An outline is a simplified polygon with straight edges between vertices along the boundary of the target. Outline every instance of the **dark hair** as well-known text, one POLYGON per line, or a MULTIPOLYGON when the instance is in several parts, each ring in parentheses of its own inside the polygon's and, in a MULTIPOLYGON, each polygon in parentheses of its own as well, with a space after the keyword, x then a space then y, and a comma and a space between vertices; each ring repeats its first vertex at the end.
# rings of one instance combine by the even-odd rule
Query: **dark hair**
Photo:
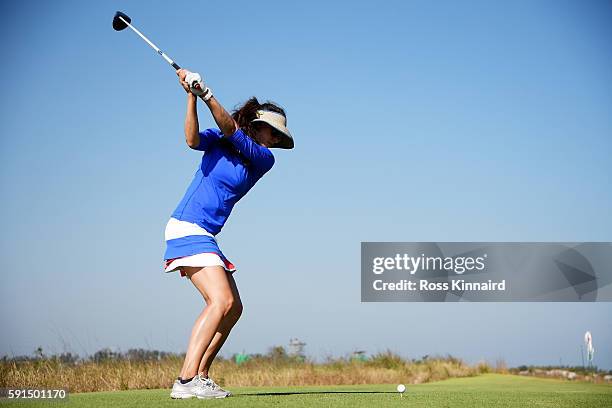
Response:
MULTIPOLYGON (((243 105, 239 106, 233 111, 232 116, 238 125, 245 133, 251 137, 255 134, 254 130, 252 120, 257 119, 257 110, 265 110, 275 112, 281 114, 286 118, 286 114, 283 108, 270 101, 260 104, 256 97, 250 97, 243 105)), ((275 129, 274 132, 278 132, 275 129)))

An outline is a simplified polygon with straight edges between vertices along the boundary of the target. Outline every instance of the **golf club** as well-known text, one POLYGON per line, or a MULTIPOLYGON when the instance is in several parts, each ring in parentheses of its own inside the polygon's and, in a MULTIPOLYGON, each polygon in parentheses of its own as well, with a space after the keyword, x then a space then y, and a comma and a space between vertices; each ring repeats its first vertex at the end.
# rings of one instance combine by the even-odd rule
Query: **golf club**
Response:
MULTIPOLYGON (((137 29, 131 24, 131 18, 121 11, 117 11, 113 19, 113 28, 117 31, 121 31, 128 27, 136 33, 140 37, 163 58, 167 62, 176 70, 182 69, 181 67, 169 57, 144 35, 137 29)), ((200 89, 200 84, 194 84, 196 88, 200 89)))

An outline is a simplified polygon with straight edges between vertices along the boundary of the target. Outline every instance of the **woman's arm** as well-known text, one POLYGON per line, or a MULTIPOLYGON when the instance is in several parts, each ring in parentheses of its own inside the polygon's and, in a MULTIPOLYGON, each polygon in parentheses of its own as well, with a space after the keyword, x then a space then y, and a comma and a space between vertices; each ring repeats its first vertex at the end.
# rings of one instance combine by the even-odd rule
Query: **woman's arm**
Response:
POLYGON ((209 100, 205 102, 210 110, 216 123, 223 134, 224 137, 229 137, 233 135, 236 131, 238 129, 238 125, 232 117, 216 99, 213 95, 209 100))
MULTIPOLYGON (((180 69, 176 71, 179 78, 179 82, 188 94, 188 100, 187 115, 185 123, 185 133, 188 145, 193 148, 199 146, 198 124, 196 104, 196 96, 191 93, 189 86, 185 80, 188 70, 180 69)), ((206 103, 212 113, 213 117, 224 137, 231 137, 239 127, 232 117, 213 96, 204 103, 206 103)))
POLYGON ((197 114, 197 97, 189 92, 187 98, 187 108, 185 122, 185 126, 184 130, 187 144, 190 148, 194 149, 198 147, 200 143, 199 128, 199 124, 197 114))
POLYGON ((187 106, 184 130, 187 145, 191 148, 194 149, 198 147, 200 143, 199 130, 199 126, 197 114, 197 97, 190 92, 189 85, 185 82, 185 78, 187 71, 183 69, 180 69, 175 72, 179 78, 179 82, 187 94, 187 106))

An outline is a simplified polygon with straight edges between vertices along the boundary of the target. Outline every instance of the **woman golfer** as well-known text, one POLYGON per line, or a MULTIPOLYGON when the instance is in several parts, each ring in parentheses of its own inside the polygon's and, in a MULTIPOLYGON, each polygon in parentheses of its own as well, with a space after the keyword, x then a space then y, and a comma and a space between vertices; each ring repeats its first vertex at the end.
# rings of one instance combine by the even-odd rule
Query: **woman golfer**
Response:
POLYGON ((187 109, 185 123, 185 135, 187 144, 190 148, 205 152, 193 179, 184 196, 174 211, 165 229, 166 250, 165 257, 165 272, 178 271, 192 282, 203 297, 206 305, 193 326, 184 363, 178 379, 173 383, 171 398, 223 398, 232 394, 219 387, 208 375, 210 366, 242 313, 242 305, 236 283, 232 275, 236 268, 221 251, 215 239, 225 223, 234 206, 274 164, 274 157, 269 148, 294 148, 293 139, 286 126, 286 117, 283 109, 270 102, 260 104, 254 96, 230 115, 219 103, 197 74, 182 69, 177 71, 180 83, 187 92, 187 109), (211 112, 218 127, 199 131, 196 103, 198 95, 202 97, 211 112))

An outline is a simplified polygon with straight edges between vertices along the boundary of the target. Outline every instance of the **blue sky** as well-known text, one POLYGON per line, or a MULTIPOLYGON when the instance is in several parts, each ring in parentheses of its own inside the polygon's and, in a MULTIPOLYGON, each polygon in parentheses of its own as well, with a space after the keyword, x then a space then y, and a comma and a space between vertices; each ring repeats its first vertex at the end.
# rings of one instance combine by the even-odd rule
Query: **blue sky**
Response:
MULTIPOLYGON (((0 35, 5 63, 0 66, 2 108, 0 121, 2 254, 0 354, 28 354, 40 345, 48 351, 90 353, 102 347, 142 347, 184 351, 191 326, 204 303, 189 281, 161 273, 164 226, 192 177, 201 156, 185 146, 182 130, 186 98, 169 66, 130 31, 114 32, 110 25, 115 10, 124 10, 141 30, 183 66, 199 72, 228 110, 253 95, 285 106, 297 149, 276 152, 276 165, 238 205, 218 238, 223 251, 240 268, 236 275, 246 311, 221 353, 262 352, 295 336, 306 342, 311 356, 340 355, 359 348, 372 353, 390 348, 408 357, 451 353, 469 361, 505 359, 508 364, 580 364, 579 348, 584 330, 592 330, 598 366, 612 368, 611 303, 360 304, 360 241, 612 241, 611 189, 612 117, 612 4, 604 1, 579 2, 538 0, 501 3, 483 1, 337 2, 190 2, 179 6, 169 2, 17 2, 0 4, 0 35)), ((214 125, 208 111, 199 109, 201 127, 214 125)))

